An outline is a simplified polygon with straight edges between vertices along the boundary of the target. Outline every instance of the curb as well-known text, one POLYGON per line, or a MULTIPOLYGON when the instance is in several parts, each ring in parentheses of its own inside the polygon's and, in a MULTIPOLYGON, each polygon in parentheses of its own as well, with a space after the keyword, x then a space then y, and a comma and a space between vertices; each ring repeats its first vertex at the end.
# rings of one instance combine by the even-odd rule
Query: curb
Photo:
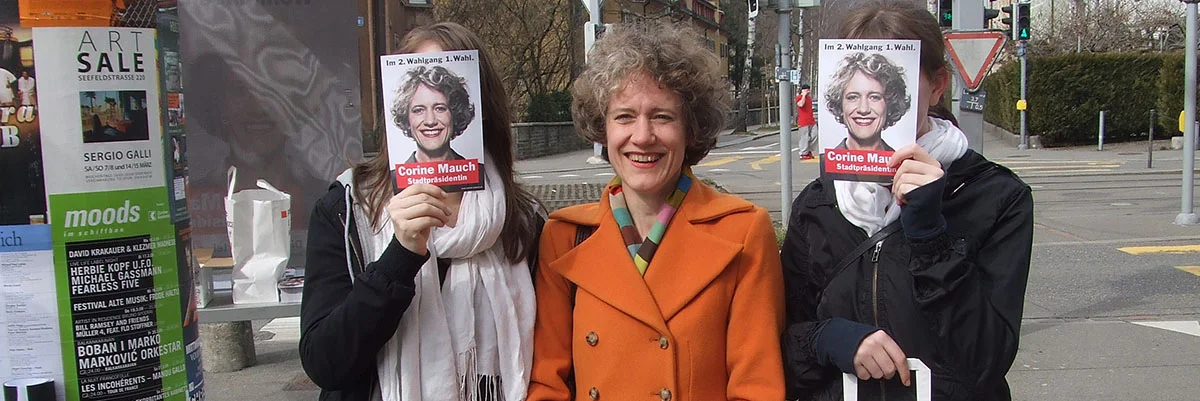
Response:
POLYGON ((723 144, 719 144, 712 149, 719 149, 742 144, 775 135, 779 135, 781 131, 774 131, 761 134, 757 134, 752 136, 749 136, 745 139, 740 139, 723 144))
POLYGON ((590 170, 603 170, 612 169, 608 163, 600 165, 592 165, 580 167, 558 168, 559 169, 538 170, 524 171, 516 170, 516 174, 523 175, 550 174, 548 173, 561 173, 576 172, 590 170))
MULTIPOLYGON (((1183 169, 1175 169, 1171 170, 1141 171, 1124 171, 1102 172, 1092 172, 1068 174, 1034 174, 1026 175, 1016 174, 1021 178, 1046 178, 1069 177, 1085 177, 1108 176, 1153 175, 1178 174, 1183 174, 1183 169)), ((1200 167, 1193 172, 1200 173, 1200 167)))

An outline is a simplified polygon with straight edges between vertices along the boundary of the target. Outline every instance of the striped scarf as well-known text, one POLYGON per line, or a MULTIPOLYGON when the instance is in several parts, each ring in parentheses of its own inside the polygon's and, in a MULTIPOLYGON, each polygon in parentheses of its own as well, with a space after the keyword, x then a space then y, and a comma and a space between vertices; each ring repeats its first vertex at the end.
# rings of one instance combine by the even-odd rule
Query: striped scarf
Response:
POLYGON ((685 169, 680 177, 676 188, 661 207, 657 215, 656 221, 644 241, 635 226, 623 192, 620 177, 615 177, 610 185, 609 198, 614 217, 617 222, 625 244, 640 274, 644 275, 655 253, 665 234, 666 229, 685 197, 695 179, 690 169, 685 169))

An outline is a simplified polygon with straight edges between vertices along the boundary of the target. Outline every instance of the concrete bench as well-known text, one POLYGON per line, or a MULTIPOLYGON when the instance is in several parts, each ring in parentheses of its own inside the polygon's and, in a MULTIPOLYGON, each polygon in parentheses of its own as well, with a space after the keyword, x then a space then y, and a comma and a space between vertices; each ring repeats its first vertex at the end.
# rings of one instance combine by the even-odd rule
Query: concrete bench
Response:
MULTIPOLYGON (((205 370, 211 372, 230 372, 237 371, 256 364, 256 353, 254 343, 254 331, 251 322, 255 320, 269 320, 279 318, 300 316, 300 303, 280 303, 234 304, 231 290, 216 290, 211 293, 211 297, 206 305, 197 309, 197 316, 200 324, 199 333, 203 345, 202 364, 205 370)), ((212 288, 213 273, 218 270, 232 268, 233 264, 232 258, 211 258, 212 250, 196 249, 195 253, 201 269, 201 276, 195 279, 212 288)))

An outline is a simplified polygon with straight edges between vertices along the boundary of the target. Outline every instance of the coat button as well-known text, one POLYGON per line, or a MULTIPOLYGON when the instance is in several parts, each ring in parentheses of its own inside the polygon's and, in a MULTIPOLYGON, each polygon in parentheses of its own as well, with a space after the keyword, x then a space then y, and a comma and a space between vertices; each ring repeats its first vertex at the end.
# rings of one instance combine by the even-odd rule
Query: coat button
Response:
POLYGON ((600 396, 598 389, 596 387, 592 387, 589 391, 589 396, 591 400, 598 400, 600 396))
POLYGON ((598 335, 594 332, 590 332, 586 335, 585 339, 588 345, 591 346, 596 346, 598 342, 598 335))
POLYGON ((660 336, 658 340, 658 343, 660 348, 665 350, 669 348, 669 340, 664 336, 660 336))
POLYGON ((662 401, 668 401, 671 399, 672 395, 669 389, 664 388, 659 392, 659 396, 662 401))

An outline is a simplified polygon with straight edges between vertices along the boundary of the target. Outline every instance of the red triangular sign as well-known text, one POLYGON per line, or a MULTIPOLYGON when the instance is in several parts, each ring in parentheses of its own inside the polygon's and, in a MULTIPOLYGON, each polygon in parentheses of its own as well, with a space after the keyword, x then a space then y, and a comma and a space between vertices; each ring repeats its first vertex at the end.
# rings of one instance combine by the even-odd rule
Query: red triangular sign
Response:
POLYGON ((991 66, 1005 43, 1006 37, 1004 33, 992 31, 979 31, 977 32, 949 32, 944 34, 946 47, 953 63, 969 90, 974 91, 978 89, 991 66))

